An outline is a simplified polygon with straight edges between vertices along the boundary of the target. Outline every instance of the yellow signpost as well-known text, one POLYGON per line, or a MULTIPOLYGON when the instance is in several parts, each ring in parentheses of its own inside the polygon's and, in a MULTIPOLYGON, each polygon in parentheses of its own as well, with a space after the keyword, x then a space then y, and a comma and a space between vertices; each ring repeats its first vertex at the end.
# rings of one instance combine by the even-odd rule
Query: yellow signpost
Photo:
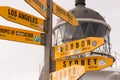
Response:
POLYGON ((54 55, 55 55, 54 59, 62 58, 65 57, 69 56, 74 55, 85 53, 93 50, 99 47, 104 44, 104 39, 102 38, 93 37, 90 37, 86 38, 74 41, 59 45, 55 46, 54 49, 54 55))
POLYGON ((46 18, 47 18, 47 9, 46 0, 44 3, 44 0, 24 0, 37 11, 43 16, 46 18))
POLYGON ((31 31, 20 29, 9 27, 0 25, 0 39, 8 40, 20 42, 32 44, 39 45, 43 45, 41 39, 42 41, 41 35, 42 37, 42 34, 38 32, 31 31))
POLYGON ((10 21, 21 24, 25 26, 28 26, 29 27, 43 32, 45 30, 43 28, 44 24, 44 20, 35 16, 29 14, 16 9, 10 7, 4 6, 0 6, 0 16, 1 16, 10 21))
POLYGON ((62 60, 58 60, 54 61, 56 62, 56 70, 58 70, 68 67, 75 65, 85 66, 85 70, 88 71, 93 71, 100 70, 107 67, 112 65, 114 61, 112 58, 110 58, 102 56, 90 56, 92 57, 87 57, 74 59, 62 60))
POLYGON ((52 75, 52 80, 77 80, 79 78, 84 74, 85 74, 85 67, 83 66, 74 65, 74 66, 69 67, 62 69, 58 71, 53 72, 52 75))
POLYGON ((57 16, 58 16, 62 19, 71 24, 74 26, 78 26, 78 21, 70 12, 66 11, 66 10, 55 3, 53 3, 53 13, 57 16))
MULTIPOLYGON (((54 2, 53 3, 53 13, 57 16, 69 23, 75 26, 78 26, 78 21, 71 13, 67 11, 63 8, 58 5, 54 2)), ((46 15, 47 8, 46 1, 48 0, 24 0, 30 5, 41 14, 46 18, 47 18, 46 15)))
MULTIPOLYGON (((90 52, 103 45, 104 43, 104 38, 92 37, 90 37, 65 43, 60 45, 54 46, 53 48, 55 64, 54 66, 56 71, 51 73, 50 69, 51 69, 50 65, 52 65, 51 58, 51 50, 52 44, 51 46, 52 38, 52 16, 52 12, 50 11, 53 11, 53 15, 54 14, 64 20, 70 24, 74 26, 78 26, 79 24, 77 19, 69 12, 64 9, 54 2, 46 0, 23 0, 25 1, 43 16, 44 16, 47 21, 47 27, 49 27, 46 32, 49 32, 45 34, 47 35, 45 42, 42 36, 46 35, 43 33, 37 32, 21 29, 9 27, 1 25, 0 26, 0 39, 8 40, 13 41, 26 43, 38 45, 44 45, 45 47, 45 56, 44 79, 47 80, 48 80, 49 76, 49 72, 52 75, 52 77, 51 75, 52 80, 75 80, 79 79, 82 75, 86 73, 86 71, 94 71, 103 69, 112 65, 113 65, 114 61, 113 57, 103 56, 93 56, 78 58, 70 58, 62 59, 63 58, 70 56, 78 55, 81 54, 85 53, 90 52), (50 44, 45 45, 44 42, 49 43, 50 44), (47 12, 47 10, 49 11, 51 12, 47 12), (54 7, 53 8, 53 9, 50 8, 54 7), (47 74, 47 78, 46 76, 47 74)), ((45 20, 42 19, 32 15, 13 8, 6 6, 0 6, 0 16, 8 20, 16 23, 21 24, 30 28, 32 28, 41 31, 41 32, 45 32, 44 29, 45 20)))

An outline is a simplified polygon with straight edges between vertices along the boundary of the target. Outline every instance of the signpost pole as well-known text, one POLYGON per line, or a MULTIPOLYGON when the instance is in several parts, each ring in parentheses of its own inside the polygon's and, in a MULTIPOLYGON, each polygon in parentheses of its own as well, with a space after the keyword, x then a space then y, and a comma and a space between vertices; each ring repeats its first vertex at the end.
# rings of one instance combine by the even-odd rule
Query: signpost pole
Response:
POLYGON ((52 0, 47 0, 47 7, 48 5, 47 14, 47 22, 46 20, 47 24, 46 27, 47 27, 45 31, 46 31, 46 41, 45 48, 44 61, 44 76, 43 80, 50 80, 50 69, 51 59, 51 55, 52 41, 52 0))

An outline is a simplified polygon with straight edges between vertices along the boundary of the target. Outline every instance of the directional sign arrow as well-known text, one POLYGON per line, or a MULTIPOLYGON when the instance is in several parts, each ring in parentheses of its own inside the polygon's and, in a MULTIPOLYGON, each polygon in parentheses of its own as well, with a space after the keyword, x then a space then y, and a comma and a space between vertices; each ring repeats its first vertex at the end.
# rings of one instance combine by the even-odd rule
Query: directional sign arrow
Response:
POLYGON ((74 41, 59 45, 55 46, 54 47, 54 55, 55 55, 54 59, 62 58, 65 57, 73 55, 83 54, 84 53, 89 52, 99 47, 104 44, 104 38, 91 37, 87 37, 89 38, 86 38, 74 41))
POLYGON ((43 16, 46 18, 47 18, 47 8, 46 3, 42 0, 24 0, 37 11, 43 16))
POLYGON ((44 27, 44 20, 42 19, 27 13, 21 11, 7 6, 0 6, 0 16, 1 16, 8 20, 16 23, 21 24, 28 27, 38 30, 44 32, 43 25, 44 27))
MULTIPOLYGON (((53 14, 54 14, 67 22, 74 26, 78 26, 78 21, 71 13, 67 11, 63 8, 59 6, 59 5, 54 2, 53 3, 53 14)), ((43 1, 45 0, 24 0, 37 11, 41 14, 46 18, 47 18, 46 14, 47 12, 47 6, 46 2, 43 1)))
POLYGON ((78 20, 72 15, 74 14, 72 14, 64 9, 65 8, 60 7, 59 5, 54 2, 53 3, 53 13, 57 16, 69 23, 74 26, 78 26, 78 20))
POLYGON ((42 35, 44 35, 44 34, 37 32, 31 31, 20 29, 9 27, 1 25, 0 26, 0 39, 8 40, 20 42, 32 44, 39 45, 43 45, 42 40, 42 35))
POLYGON ((75 65, 85 66, 85 70, 88 71, 94 71, 103 69, 112 65, 113 65, 114 61, 114 60, 115 59, 104 56, 91 56, 91 57, 77 58, 65 60, 58 60, 54 61, 56 62, 56 70, 58 70, 68 67, 75 65))
POLYGON ((84 74, 85 74, 85 67, 83 66, 76 65, 69 67, 56 71, 52 73, 52 80, 76 80, 84 74))

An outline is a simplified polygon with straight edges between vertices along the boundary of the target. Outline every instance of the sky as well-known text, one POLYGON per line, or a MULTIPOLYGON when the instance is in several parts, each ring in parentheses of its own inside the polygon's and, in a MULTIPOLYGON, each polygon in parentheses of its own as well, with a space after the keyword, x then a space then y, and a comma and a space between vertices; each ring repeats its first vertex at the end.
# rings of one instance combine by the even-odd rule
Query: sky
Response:
MULTIPOLYGON (((44 46, 40 46, 28 44, 18 42, 8 41, 0 39, 0 79, 3 80, 38 80, 41 68, 42 67, 44 62, 44 46)), ((115 52, 119 53, 120 52, 119 48, 120 40, 120 27, 119 29, 120 23, 119 25, 120 19, 120 11, 119 9, 120 5, 120 1, 118 0, 86 0, 86 7, 90 8, 97 11, 98 12, 105 18, 106 22, 110 25, 112 29, 110 34, 111 38, 110 36, 112 47, 112 51, 115 52)), ((0 0, 0 6, 9 6, 20 10, 36 16, 45 19, 39 13, 30 6, 23 0, 0 0)), ((73 9, 75 7, 74 4, 74 0, 54 0, 54 2, 55 2, 67 10, 73 9)), ((1 17, 0 18, 0 25, 2 25, 14 27, 30 30, 34 30, 21 25, 8 21, 1 17)), ((58 17, 53 15, 53 27, 54 27, 58 18, 58 17)))

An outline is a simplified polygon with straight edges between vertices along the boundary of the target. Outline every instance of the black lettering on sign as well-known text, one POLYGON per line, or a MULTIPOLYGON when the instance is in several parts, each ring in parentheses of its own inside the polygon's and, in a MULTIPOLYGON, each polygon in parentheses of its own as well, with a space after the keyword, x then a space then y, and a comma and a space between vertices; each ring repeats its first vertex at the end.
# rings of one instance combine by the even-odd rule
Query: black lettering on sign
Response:
POLYGON ((92 69, 94 67, 92 66, 88 66, 89 69, 92 69))
POLYGON ((87 46, 91 45, 90 44, 90 40, 91 39, 87 40, 87 46))
POLYGON ((33 0, 34 3, 39 6, 39 8, 43 9, 44 6, 38 1, 40 0, 33 0))
POLYGON ((5 37, 7 36, 4 34, 0 34, 0 36, 5 37))
POLYGON ((57 5, 56 7, 56 11, 63 15, 65 15, 65 11, 59 7, 57 5))
POLYGON ((16 17, 17 17, 17 11, 10 9, 8 9, 8 15, 10 15, 16 17))
POLYGON ((97 58, 94 58, 94 64, 97 64, 97 58))
POLYGON ((76 48, 79 48, 79 44, 80 43, 76 42, 76 48))
POLYGON ((71 60, 63 61, 63 67, 75 65, 79 65, 84 66, 86 65, 90 68, 96 68, 97 64, 97 58, 86 58, 84 59, 79 59, 73 60, 75 59, 71 60), (67 63, 66 64, 66 62, 67 62, 67 63))
POLYGON ((84 66, 85 64, 85 60, 81 60, 81 66, 84 66))
POLYGON ((93 69, 98 67, 97 66, 88 66, 89 69, 93 69))
POLYGON ((72 20, 72 16, 68 13, 66 13, 66 17, 67 16, 69 20, 72 20))
POLYGON ((82 47, 85 47, 85 41, 82 41, 81 44, 82 47))
POLYGON ((72 61, 69 61, 69 66, 72 66, 72 61))
POLYGON ((66 67, 66 61, 63 61, 63 67, 66 67))
POLYGON ((84 50, 82 51, 87 50, 91 49, 91 47, 85 47, 81 49, 84 50))
POLYGON ((78 64, 78 60, 75 60, 75 64, 79 65, 78 64))
POLYGON ((19 13, 18 18, 31 22, 37 24, 38 23, 37 18, 32 17, 22 13, 19 13))
POLYGON ((88 59, 88 65, 91 65, 91 59, 88 59))
POLYGON ((64 50, 64 49, 61 45, 60 47, 60 52, 63 52, 64 50))
POLYGON ((10 29, 8 29, 0 28, 0 33, 9 34, 10 34, 10 29))
POLYGON ((14 35, 15 34, 15 30, 11 30, 11 35, 14 35))

